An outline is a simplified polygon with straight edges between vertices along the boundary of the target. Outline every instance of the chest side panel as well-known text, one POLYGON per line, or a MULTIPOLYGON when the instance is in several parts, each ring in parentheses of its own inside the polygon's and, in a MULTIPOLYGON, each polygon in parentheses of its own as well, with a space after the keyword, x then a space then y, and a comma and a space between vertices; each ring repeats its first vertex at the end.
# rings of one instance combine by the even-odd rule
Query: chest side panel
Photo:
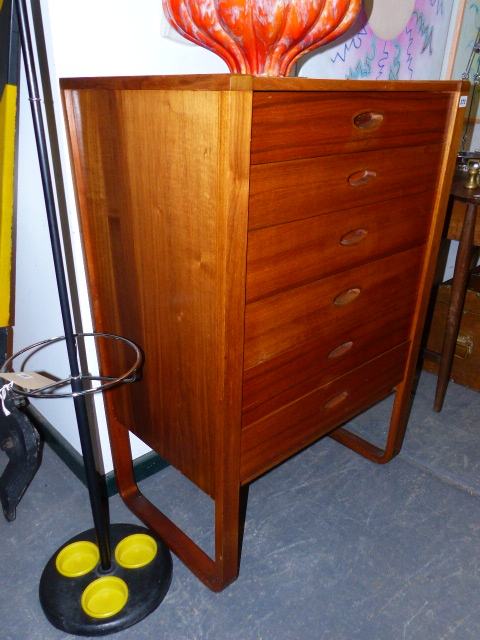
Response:
MULTIPOLYGON (((136 341, 146 353, 142 381, 112 392, 108 403, 113 416, 212 496, 215 491, 216 461, 226 417, 231 425, 231 411, 239 411, 243 325, 237 319, 243 317, 243 297, 238 292, 244 291, 248 165, 249 113, 241 93, 210 91, 119 91, 85 90, 66 95, 81 218, 96 330, 116 333, 136 341)), ((122 356, 112 351, 102 357, 103 367, 118 366, 122 356)))

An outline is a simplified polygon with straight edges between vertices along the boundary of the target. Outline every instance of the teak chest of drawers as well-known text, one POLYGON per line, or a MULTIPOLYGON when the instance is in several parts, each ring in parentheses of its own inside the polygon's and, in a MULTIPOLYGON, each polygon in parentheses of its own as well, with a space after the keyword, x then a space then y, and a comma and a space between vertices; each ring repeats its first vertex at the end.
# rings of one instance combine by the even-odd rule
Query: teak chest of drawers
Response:
MULTIPOLYGON (((403 439, 416 360, 464 113, 468 82, 355 82, 220 75, 78 79, 61 80, 96 331, 120 334, 139 343, 146 355, 143 380, 106 394, 110 434, 118 486, 125 501, 211 589, 221 590, 238 575, 242 499, 249 482, 326 433, 376 462, 386 462, 399 452, 403 439), (132 431, 215 500, 215 559, 211 559, 140 493, 133 476, 128 431, 132 431), (388 438, 383 451, 340 426, 394 390, 396 394, 388 438)), ((101 348, 102 367, 111 367, 122 357, 101 348)))

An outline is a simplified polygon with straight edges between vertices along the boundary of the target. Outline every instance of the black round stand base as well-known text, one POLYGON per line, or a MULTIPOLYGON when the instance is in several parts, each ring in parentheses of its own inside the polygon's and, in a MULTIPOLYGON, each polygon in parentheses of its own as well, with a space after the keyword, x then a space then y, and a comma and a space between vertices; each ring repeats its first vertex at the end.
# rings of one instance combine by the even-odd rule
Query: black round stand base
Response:
POLYGON ((39 588, 40 603, 47 618, 53 626, 70 634, 84 636, 101 636, 120 631, 139 622, 151 613, 161 604, 169 589, 172 577, 172 558, 169 550, 159 538, 149 530, 136 525, 126 524, 112 524, 110 528, 110 538, 112 553, 111 569, 106 574, 99 563, 87 574, 76 577, 67 577, 57 571, 56 560, 59 553, 70 544, 80 541, 96 542, 95 530, 91 529, 74 537, 59 549, 48 562, 41 577, 39 588), (86 613, 82 605, 82 595, 92 582, 105 576, 118 578, 128 586, 128 596, 124 605, 118 613, 104 617, 92 617, 86 613), (117 564, 114 558, 115 549, 122 540, 134 534, 147 534, 157 542, 157 552, 154 558, 144 566, 137 568, 126 568, 117 564))

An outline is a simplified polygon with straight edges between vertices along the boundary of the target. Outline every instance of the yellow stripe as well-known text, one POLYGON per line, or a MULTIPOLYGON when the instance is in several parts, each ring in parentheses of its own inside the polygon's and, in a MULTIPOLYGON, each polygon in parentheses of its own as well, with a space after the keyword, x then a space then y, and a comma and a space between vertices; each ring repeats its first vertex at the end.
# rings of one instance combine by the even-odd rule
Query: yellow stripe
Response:
POLYGON ((11 268, 12 248, 12 217, 13 211, 14 177, 15 129, 16 116, 17 86, 6 84, 0 102, 0 138, 4 143, 0 151, 0 327, 8 326, 10 313, 11 268))

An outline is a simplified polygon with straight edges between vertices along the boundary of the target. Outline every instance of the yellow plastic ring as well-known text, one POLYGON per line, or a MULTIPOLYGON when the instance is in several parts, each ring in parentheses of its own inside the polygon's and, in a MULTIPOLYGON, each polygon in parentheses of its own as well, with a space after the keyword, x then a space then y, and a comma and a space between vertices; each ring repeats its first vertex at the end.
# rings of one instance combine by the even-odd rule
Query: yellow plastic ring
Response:
POLYGON ((84 575, 93 570, 99 562, 100 556, 98 547, 92 542, 88 541, 78 541, 65 546, 58 554, 56 560, 56 569, 63 576, 72 578, 84 575))
POLYGON ((118 564, 124 568, 130 569, 134 569, 142 567, 150 563, 155 557, 157 553, 157 543, 153 537, 146 534, 134 534, 126 537, 117 544, 115 551, 115 559, 118 564))
POLYGON ((84 612, 91 617, 96 618, 107 618, 113 616, 123 609, 128 599, 128 585, 121 579, 114 576, 106 576, 98 579, 89 584, 84 591, 81 598, 81 605, 84 612))

